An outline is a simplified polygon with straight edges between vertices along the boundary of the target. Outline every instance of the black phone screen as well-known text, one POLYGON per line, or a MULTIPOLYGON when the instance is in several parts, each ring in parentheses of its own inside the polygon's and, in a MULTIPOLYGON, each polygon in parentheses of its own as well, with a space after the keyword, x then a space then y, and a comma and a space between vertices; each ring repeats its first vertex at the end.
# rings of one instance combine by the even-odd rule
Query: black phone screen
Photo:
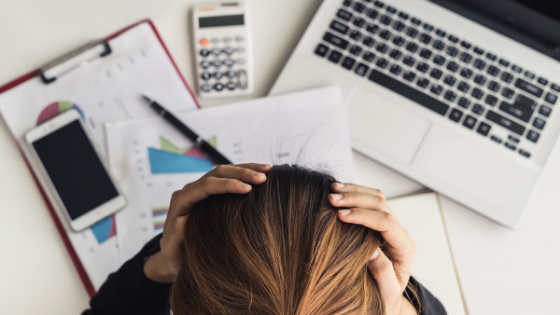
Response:
POLYGON ((72 220, 76 219, 82 215, 119 195, 117 190, 111 180, 102 163, 80 123, 76 120, 44 137, 32 143, 35 150, 72 220))

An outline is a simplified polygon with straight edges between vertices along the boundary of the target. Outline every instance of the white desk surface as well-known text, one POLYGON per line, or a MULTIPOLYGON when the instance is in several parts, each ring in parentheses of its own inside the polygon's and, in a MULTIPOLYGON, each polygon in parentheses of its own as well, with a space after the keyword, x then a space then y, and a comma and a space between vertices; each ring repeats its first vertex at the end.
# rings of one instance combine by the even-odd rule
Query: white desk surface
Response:
MULTIPOLYGON (((543 189, 539 191, 534 209, 528 213, 521 228, 515 231, 507 230, 444 198, 441 199, 450 240, 469 314, 558 314, 560 307, 560 274, 556 271, 560 262, 560 252, 554 242, 560 240, 560 151, 555 153, 554 159, 559 162, 547 168, 543 189)), ((3 216, 0 222, 0 247, 2 251, 0 262, 0 313, 78 314, 87 307, 88 297, 24 162, 4 123, 0 119, 0 208, 3 216)), ((105 36, 125 26, 147 17, 152 19, 189 84, 193 86, 189 8, 204 1, 172 0, 123 0, 117 1, 23 0, 15 1, 1 0, 0 21, 0 39, 3 48, 0 52, 0 85, 34 69, 83 43, 105 36)), ((255 92, 251 97, 261 97, 266 95, 319 5, 320 0, 248 0, 252 15, 255 62, 255 92)), ((358 183, 383 189, 391 197, 419 192, 423 187, 362 156, 355 154, 358 183)), ((205 106, 228 102, 228 100, 200 103, 205 106)))

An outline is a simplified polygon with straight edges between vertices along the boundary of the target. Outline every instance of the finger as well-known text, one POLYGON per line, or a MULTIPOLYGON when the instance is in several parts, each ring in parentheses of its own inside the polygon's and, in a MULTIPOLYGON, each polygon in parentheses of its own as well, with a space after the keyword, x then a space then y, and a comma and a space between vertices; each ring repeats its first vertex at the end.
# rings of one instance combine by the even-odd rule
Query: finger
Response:
POLYGON ((270 172, 270 166, 261 164, 251 163, 252 164, 230 165, 220 165, 202 177, 203 178, 209 177, 230 178, 238 179, 245 182, 253 184, 261 184, 266 181, 266 177, 265 173, 270 172))
POLYGON ((368 194, 364 194, 348 192, 349 193, 331 194, 328 196, 330 204, 335 207, 346 208, 362 208, 381 211, 387 212, 393 214, 386 201, 384 197, 377 196, 368 194))
POLYGON ((376 281, 383 301, 386 307, 390 308, 395 301, 399 301, 399 298, 402 294, 401 286, 398 281, 392 263, 379 247, 376 250, 367 264, 370 271, 376 281))
POLYGON ((362 194, 367 194, 379 197, 381 197, 385 198, 385 197, 382 191, 378 189, 371 188, 359 185, 348 183, 333 183, 331 188, 332 188, 334 192, 339 193, 350 192, 362 194))

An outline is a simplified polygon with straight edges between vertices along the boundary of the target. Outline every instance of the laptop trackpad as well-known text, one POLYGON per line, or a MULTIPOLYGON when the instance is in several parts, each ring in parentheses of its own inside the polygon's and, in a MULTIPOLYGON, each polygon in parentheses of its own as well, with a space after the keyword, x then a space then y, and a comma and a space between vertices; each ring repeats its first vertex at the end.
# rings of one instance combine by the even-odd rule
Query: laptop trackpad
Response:
POLYGON ((430 125, 429 121, 413 114, 400 108, 396 105, 356 86, 350 96, 347 102, 347 114, 352 142, 358 142, 395 159, 406 164, 410 164, 430 125))

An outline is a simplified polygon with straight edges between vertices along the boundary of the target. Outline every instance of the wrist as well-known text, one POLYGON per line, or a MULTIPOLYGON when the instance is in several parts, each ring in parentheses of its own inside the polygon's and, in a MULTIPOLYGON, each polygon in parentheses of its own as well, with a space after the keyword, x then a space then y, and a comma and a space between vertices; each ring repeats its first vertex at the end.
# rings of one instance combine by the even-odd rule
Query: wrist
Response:
POLYGON ((153 281, 160 283, 173 283, 176 279, 176 275, 172 273, 166 261, 160 251, 147 259, 144 264, 143 270, 146 277, 153 281))

